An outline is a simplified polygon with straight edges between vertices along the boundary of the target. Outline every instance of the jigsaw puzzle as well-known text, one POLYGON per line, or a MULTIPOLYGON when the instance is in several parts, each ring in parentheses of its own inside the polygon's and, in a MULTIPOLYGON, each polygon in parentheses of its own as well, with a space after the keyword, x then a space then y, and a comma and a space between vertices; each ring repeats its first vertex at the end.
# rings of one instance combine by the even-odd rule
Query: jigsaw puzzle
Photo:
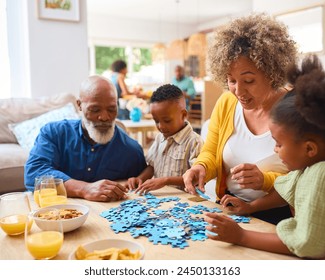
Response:
MULTIPOLYGON (((117 234, 120 232, 129 232, 133 238, 137 238, 141 236, 147 237, 149 241, 155 244, 169 245, 175 248, 179 248, 183 249, 189 246, 187 240, 199 241, 203 241, 207 239, 206 228, 207 224, 202 217, 198 216, 206 212, 212 212, 219 213, 223 211, 218 208, 211 208, 201 205, 196 205, 192 206, 186 202, 181 202, 179 197, 171 197, 159 198, 149 193, 142 197, 121 202, 120 206, 103 211, 100 215, 105 218, 111 223, 110 228, 117 234), (173 202, 173 206, 168 209, 158 209, 162 203, 173 202)), ((233 215, 232 214, 231 218, 238 222, 248 223, 251 218, 233 215)))

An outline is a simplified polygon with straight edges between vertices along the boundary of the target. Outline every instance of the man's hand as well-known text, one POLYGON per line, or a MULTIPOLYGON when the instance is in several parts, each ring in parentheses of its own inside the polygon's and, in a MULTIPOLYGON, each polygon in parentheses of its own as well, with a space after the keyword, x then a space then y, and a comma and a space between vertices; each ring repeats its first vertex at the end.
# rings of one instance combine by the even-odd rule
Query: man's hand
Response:
POLYGON ((88 200, 95 201, 116 201, 121 200, 126 198, 126 192, 128 191, 126 187, 125 187, 119 183, 113 181, 107 180, 101 180, 93 183, 89 183, 83 187, 82 194, 83 194, 83 198, 88 200))

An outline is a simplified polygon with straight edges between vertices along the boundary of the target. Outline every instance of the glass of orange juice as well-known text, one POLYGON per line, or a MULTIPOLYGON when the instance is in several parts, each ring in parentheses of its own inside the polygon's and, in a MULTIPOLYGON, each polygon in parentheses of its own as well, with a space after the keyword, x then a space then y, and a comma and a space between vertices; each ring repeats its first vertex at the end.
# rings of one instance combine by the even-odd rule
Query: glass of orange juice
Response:
POLYGON ((27 222, 25 228, 25 245, 30 254, 36 259, 43 260, 51 259, 55 257, 59 252, 63 244, 64 235, 63 232, 62 221, 59 216, 59 209, 51 208, 48 210, 52 212, 52 216, 57 215, 57 219, 53 220, 44 220, 44 223, 41 228, 34 222, 33 213, 30 213, 27 218, 27 222))
POLYGON ((39 201, 40 207, 44 207, 61 204, 65 204, 67 201, 67 195, 65 187, 62 179, 54 178, 55 179, 43 180, 41 182, 39 193, 39 201))
POLYGON ((29 201, 27 193, 21 192, 16 192, 14 193, 8 193, 0 196, 0 226, 4 232, 8 235, 18 235, 24 233, 27 217, 31 210, 29 201))
POLYGON ((35 203, 39 206, 40 206, 39 201, 39 194, 40 186, 42 181, 49 181, 54 179, 54 176, 52 175, 44 175, 35 178, 34 189, 33 195, 35 203))

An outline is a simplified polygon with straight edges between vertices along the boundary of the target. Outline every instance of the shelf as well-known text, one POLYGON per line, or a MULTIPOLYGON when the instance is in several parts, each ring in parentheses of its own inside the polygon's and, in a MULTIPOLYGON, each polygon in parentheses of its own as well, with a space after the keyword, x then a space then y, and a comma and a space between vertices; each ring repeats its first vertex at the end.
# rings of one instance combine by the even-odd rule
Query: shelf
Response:
POLYGON ((193 122, 197 124, 199 122, 200 128, 204 121, 210 118, 212 112, 216 102, 221 95, 224 91, 221 86, 211 81, 204 81, 204 92, 201 94, 196 96, 189 102, 190 108, 188 114, 188 118, 191 123, 193 122))

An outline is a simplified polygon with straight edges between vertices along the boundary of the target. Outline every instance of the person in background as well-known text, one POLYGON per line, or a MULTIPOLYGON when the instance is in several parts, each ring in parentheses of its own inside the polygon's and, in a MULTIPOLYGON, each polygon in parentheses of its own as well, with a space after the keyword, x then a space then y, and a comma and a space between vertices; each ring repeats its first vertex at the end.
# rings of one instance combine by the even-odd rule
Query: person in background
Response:
MULTIPOLYGON (((236 19, 216 31, 215 40, 209 50, 209 69, 215 81, 226 82, 230 92, 224 93, 218 100, 212 113, 209 124, 207 138, 201 152, 193 166, 183 176, 186 190, 192 194, 196 194, 195 185, 204 192, 204 183, 216 178, 216 195, 219 200, 227 193, 249 202, 264 196, 273 190, 274 181, 279 175, 287 173, 288 169, 281 161, 273 149, 275 142, 271 135, 268 125, 271 109, 275 103, 287 93, 285 76, 287 67, 297 60, 297 50, 295 42, 291 39, 285 25, 265 14, 253 14, 236 19)), ((290 208, 286 206, 252 214, 258 218, 276 224, 281 220, 291 216, 290 208)))
POLYGON ((139 175, 146 166, 145 158, 141 146, 116 125, 115 121, 117 114, 117 94, 114 85, 108 80, 100 76, 89 76, 81 85, 80 96, 77 102, 81 115, 81 120, 65 120, 58 122, 52 122, 42 127, 28 158, 25 167, 25 185, 28 190, 33 190, 35 178, 44 175, 52 175, 56 178, 62 178, 69 197, 78 197, 95 201, 113 201, 125 198, 127 189, 116 181, 139 175))
POLYGON ((207 214, 205 219, 210 225, 207 229, 219 235, 208 237, 212 239, 236 244, 256 249, 285 254, 292 254, 306 258, 325 258, 325 207, 324 202, 325 190, 325 74, 318 56, 311 56, 304 59, 301 68, 293 68, 288 74, 290 82, 294 85, 294 89, 276 104, 271 113, 271 120, 269 124, 272 135, 276 142, 275 150, 291 172, 284 176, 278 177, 275 182, 275 189, 267 195, 249 203, 244 202, 231 196, 223 197, 223 204, 229 203, 233 205, 229 210, 245 214, 283 205, 288 203, 294 210, 294 217, 283 220, 276 226, 276 233, 264 233, 245 230, 223 215, 207 214))
POLYGON ((117 91, 119 105, 117 118, 122 120, 129 119, 129 111, 126 107, 127 100, 134 97, 134 96, 139 97, 141 97, 141 88, 135 88, 135 90, 131 92, 125 82, 127 72, 128 72, 127 68, 127 64, 122 60, 117 60, 112 63, 111 68, 112 72, 111 76, 111 80, 115 86, 117 91))
POLYGON ((181 90, 174 85, 166 84, 158 88, 154 91, 150 101, 150 111, 160 133, 156 137, 154 142, 149 150, 146 158, 148 166, 144 170, 139 176, 128 179, 128 188, 137 190, 135 192, 144 193, 164 187, 166 185, 174 185, 181 189, 185 188, 182 175, 187 169, 189 169, 199 153, 203 144, 203 140, 192 128, 189 122, 186 121, 187 113, 185 102, 185 98, 181 90))
POLYGON ((190 77, 185 76, 184 68, 182 66, 178 65, 175 68, 175 75, 172 80, 172 84, 180 88, 182 91, 186 99, 186 107, 188 111, 189 109, 189 104, 190 100, 194 98, 196 94, 196 92, 193 81, 192 80, 190 77))

